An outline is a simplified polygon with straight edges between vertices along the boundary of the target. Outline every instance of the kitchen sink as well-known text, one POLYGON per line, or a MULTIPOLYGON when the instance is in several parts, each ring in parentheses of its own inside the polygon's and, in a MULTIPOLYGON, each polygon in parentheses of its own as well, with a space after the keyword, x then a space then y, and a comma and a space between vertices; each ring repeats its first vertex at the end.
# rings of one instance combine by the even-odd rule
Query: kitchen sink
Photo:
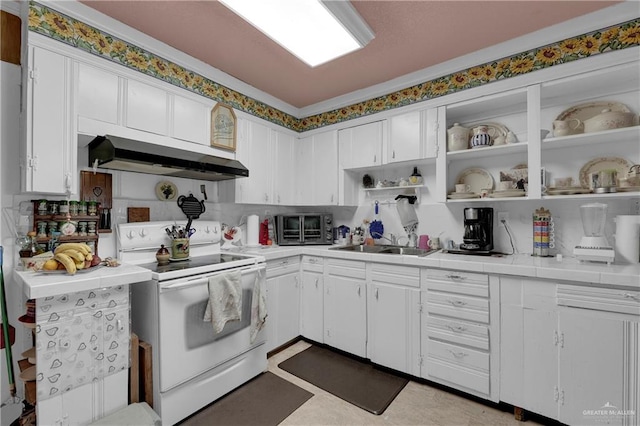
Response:
POLYGON ((420 256, 425 256, 436 251, 437 250, 430 250, 411 247, 387 245, 368 246, 366 245, 344 245, 346 246, 332 247, 329 249, 336 250, 365 253, 386 254, 405 255, 420 256))
POLYGON ((379 253, 386 248, 383 246, 359 245, 344 245, 346 246, 333 247, 329 248, 332 250, 336 250, 356 252, 365 253, 379 253))

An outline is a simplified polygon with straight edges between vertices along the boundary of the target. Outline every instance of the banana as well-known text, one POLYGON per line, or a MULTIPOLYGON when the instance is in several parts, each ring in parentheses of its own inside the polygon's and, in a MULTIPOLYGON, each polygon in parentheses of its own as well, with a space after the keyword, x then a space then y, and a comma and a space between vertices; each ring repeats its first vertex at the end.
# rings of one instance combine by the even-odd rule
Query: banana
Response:
POLYGON ((82 252, 85 256, 90 253, 91 253, 91 247, 84 243, 62 243, 55 249, 54 254, 60 253, 70 249, 74 249, 82 252))
POLYGON ((75 274, 77 270, 76 265, 73 259, 69 256, 63 253, 58 253, 54 255, 54 259, 58 261, 63 264, 67 272, 71 275, 75 274))
POLYGON ((85 269, 84 268, 85 264, 84 260, 80 261, 78 261, 74 259, 74 262, 77 270, 85 269))
POLYGON ((57 253, 59 254, 63 254, 67 255, 73 259, 76 264, 79 262, 84 262, 85 258, 85 256, 81 251, 73 249, 68 249, 57 253))
POLYGON ((93 259, 93 254, 91 253, 89 253, 85 255, 85 260, 90 261, 93 259))

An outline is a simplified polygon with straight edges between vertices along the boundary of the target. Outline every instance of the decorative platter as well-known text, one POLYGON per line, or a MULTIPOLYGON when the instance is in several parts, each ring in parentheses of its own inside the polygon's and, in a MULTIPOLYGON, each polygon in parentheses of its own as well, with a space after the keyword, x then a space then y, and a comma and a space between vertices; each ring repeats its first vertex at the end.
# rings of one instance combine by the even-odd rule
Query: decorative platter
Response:
POLYGON ((580 170, 579 175, 580 183, 583 188, 590 188, 589 175, 592 173, 604 170, 615 169, 618 173, 618 177, 626 176, 628 171, 632 165, 632 163, 623 158, 617 157, 603 157, 599 158, 596 158, 586 163, 580 170))
POLYGON ((457 193, 453 192, 455 193, 450 193, 447 197, 447 198, 452 199, 467 199, 480 198, 480 195, 475 193, 457 193))
POLYGON ((512 189, 508 190, 498 190, 488 195, 488 197, 493 198, 500 198, 517 197, 521 197, 526 196, 526 191, 522 190, 515 189, 512 189))
POLYGON ((468 184, 472 192, 479 195, 482 189, 488 188, 489 189, 493 189, 493 179, 490 173, 483 169, 479 168, 470 168, 462 171, 458 176, 456 180, 456 184, 468 184))
MULTIPOLYGON (((624 112, 631 112, 627 105, 617 102, 598 101, 600 102, 592 102, 580 104, 569 108, 561 113, 556 118, 556 120, 561 120, 578 119, 582 123, 586 120, 591 118, 601 113, 605 109, 610 109, 611 111, 624 112)), ((584 129, 584 125, 580 124, 576 129, 572 131, 572 134, 583 133, 584 129)))
POLYGON ((177 188, 175 184, 169 181, 159 181, 155 188, 156 195, 159 200, 170 201, 176 199, 178 192, 177 188))
MULTIPOLYGON (((77 269, 76 273, 85 273, 94 271, 103 267, 105 265, 99 264, 97 265, 89 268, 77 269)), ((44 269, 37 271, 46 274, 66 274, 70 275, 65 269, 57 270, 47 270, 44 269)))
POLYGON ((556 188, 552 187, 547 189, 546 195, 564 195, 583 194, 587 194, 591 192, 591 190, 587 188, 578 187, 556 188))

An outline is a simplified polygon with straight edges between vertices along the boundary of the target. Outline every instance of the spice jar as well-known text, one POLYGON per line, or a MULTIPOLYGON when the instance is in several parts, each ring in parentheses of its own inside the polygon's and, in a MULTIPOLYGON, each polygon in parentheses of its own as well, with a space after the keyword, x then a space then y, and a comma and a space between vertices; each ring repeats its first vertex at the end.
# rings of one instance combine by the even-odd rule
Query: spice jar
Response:
POLYGON ((67 201, 65 200, 60 200, 58 204, 58 208, 59 214, 64 215, 68 214, 69 212, 69 205, 67 201))
POLYGON ((48 203, 46 199, 41 199, 43 200, 39 200, 37 206, 37 210, 39 215, 46 215, 48 212, 48 203))
POLYGON ((88 201, 87 204, 87 214, 91 216, 96 216, 97 214, 97 201, 88 201))
POLYGON ((156 258, 159 265, 167 264, 169 263, 170 255, 169 250, 163 245, 161 245, 161 247, 156 253, 156 258))
POLYGON ((47 227, 48 223, 45 221, 38 221, 36 225, 37 227, 37 237, 42 238, 47 237, 47 227))
POLYGON ((59 211, 58 208, 59 206, 58 201, 48 201, 48 211, 50 215, 57 215, 59 211))
POLYGON ((82 221, 78 222, 78 235, 81 236, 86 236, 87 234, 87 222, 85 221, 82 221))
POLYGON ((71 216, 77 216, 79 210, 78 201, 72 200, 73 201, 69 201, 69 212, 71 216))
POLYGON ((48 232, 49 236, 53 236, 53 233, 58 231, 58 222, 54 221, 49 221, 48 224, 48 232))
POLYGON ((85 216, 87 215, 87 205, 86 201, 79 201, 78 204, 78 215, 85 216))

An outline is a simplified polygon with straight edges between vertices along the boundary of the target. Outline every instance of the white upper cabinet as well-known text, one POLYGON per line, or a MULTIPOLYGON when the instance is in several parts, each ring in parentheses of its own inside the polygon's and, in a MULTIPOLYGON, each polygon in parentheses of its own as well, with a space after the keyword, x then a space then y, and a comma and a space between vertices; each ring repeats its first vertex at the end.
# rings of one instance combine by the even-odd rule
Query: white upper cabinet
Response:
POLYGON ((343 129, 338 131, 338 155, 340 167, 344 169, 378 166, 382 164, 382 150, 384 137, 386 129, 386 121, 379 121, 371 123, 343 129))
POLYGON ((126 81, 126 100, 125 104, 126 108, 126 127, 158 134, 163 135, 168 135, 168 93, 160 88, 130 79, 126 81))
POLYGON ((295 199, 296 205, 338 205, 338 166, 337 162, 338 152, 337 131, 330 131, 299 139, 296 143, 295 175, 296 179, 295 191, 296 195, 295 199))
POLYGON ((386 162, 390 163, 428 158, 434 158, 437 154, 437 109, 428 109, 430 110, 414 111, 394 116, 389 119, 389 136, 388 140, 386 162))
POLYGON ((235 196, 235 202, 243 203, 273 204, 273 178, 272 167, 274 156, 270 135, 271 131, 269 127, 260 123, 239 118, 236 158, 249 169, 249 177, 237 179, 231 182, 239 186, 235 196))
POLYGON ((58 194, 75 193, 77 154, 76 150, 77 144, 73 127, 71 95, 72 91, 72 63, 71 59, 52 51, 35 46, 30 46, 28 51, 29 55, 29 67, 27 75, 26 130, 26 137, 22 153, 22 190, 26 192, 34 192, 58 194))
POLYGON ((273 204, 286 205, 295 205, 295 184, 296 180, 295 171, 293 164, 295 160, 295 146, 296 140, 294 135, 274 130, 272 130, 272 137, 274 145, 275 155, 275 165, 272 170, 274 174, 273 204))
POLYGON ((209 145, 209 133, 210 113, 211 107, 202 103, 175 94, 171 95, 172 109, 172 132, 170 136, 187 141, 207 145, 209 145))
POLYGON ((113 124, 118 124, 119 120, 120 102, 120 79, 118 75, 109 72, 87 64, 82 63, 78 63, 77 70, 78 94, 77 114, 80 116, 113 124))

